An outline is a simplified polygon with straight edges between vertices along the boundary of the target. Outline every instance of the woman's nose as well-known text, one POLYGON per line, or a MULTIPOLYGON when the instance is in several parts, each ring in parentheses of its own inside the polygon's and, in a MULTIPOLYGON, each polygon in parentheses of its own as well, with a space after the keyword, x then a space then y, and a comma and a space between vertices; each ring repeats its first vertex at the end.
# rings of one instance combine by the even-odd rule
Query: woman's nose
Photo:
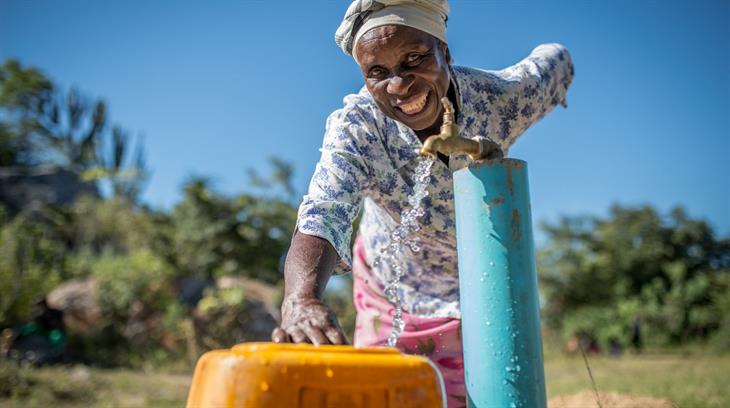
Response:
POLYGON ((396 95, 400 96, 407 95, 411 86, 413 82, 413 77, 409 76, 397 75, 393 75, 388 82, 387 91, 389 94, 396 95))

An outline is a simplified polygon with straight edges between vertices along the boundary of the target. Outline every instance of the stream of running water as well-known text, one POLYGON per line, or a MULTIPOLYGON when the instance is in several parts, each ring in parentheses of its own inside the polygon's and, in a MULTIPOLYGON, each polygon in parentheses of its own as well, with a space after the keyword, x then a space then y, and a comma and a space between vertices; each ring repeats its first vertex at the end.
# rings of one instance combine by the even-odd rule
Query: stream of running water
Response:
POLYGON ((390 243, 381 251, 380 262, 386 262, 390 267, 392 275, 385 288, 385 294, 395 308, 392 330, 387 342, 390 347, 395 347, 398 339, 404 328, 405 324, 402 317, 402 303, 400 285, 400 281, 405 272, 406 266, 402 255, 406 247, 414 252, 420 251, 420 239, 414 234, 421 229, 417 219, 425 213, 422 204, 424 199, 428 194, 426 189, 430 176, 433 160, 428 158, 420 158, 414 176, 415 183, 412 194, 408 198, 409 208, 402 210, 400 224, 396 226, 390 234, 390 243))

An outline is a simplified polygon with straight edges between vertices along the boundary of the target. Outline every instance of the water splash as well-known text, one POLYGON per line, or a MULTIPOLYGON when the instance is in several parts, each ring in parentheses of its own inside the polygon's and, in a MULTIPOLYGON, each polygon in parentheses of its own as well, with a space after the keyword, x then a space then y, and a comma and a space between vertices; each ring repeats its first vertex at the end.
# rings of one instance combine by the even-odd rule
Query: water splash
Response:
POLYGON ((389 265, 392 272, 391 278, 385 288, 385 293, 388 299, 395 307, 392 330, 387 342, 390 347, 395 347, 399 336, 403 331, 405 324, 402 317, 402 306, 400 290, 400 281, 405 272, 405 267, 402 255, 404 248, 409 248, 413 253, 421 250, 419 238, 414 234, 421 229, 418 220, 425 212, 422 206, 423 199, 428 195, 427 188, 433 160, 426 158, 420 158, 415 172, 415 183, 412 194, 408 198, 409 207, 401 212, 401 222, 391 231, 389 244, 381 250, 381 254, 378 260, 384 262, 389 265))

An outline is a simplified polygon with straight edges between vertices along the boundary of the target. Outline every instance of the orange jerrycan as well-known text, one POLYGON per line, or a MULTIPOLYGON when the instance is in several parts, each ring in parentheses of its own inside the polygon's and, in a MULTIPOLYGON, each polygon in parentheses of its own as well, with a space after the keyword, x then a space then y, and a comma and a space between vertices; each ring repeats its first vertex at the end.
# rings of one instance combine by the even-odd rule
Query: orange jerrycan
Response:
POLYGON ((434 365, 425 357, 405 355, 392 348, 356 348, 349 346, 315 346, 303 344, 244 343, 227 350, 219 350, 206 353, 198 360, 186 408, 239 408, 243 407, 270 408, 376 408, 445 407, 443 380, 434 365))

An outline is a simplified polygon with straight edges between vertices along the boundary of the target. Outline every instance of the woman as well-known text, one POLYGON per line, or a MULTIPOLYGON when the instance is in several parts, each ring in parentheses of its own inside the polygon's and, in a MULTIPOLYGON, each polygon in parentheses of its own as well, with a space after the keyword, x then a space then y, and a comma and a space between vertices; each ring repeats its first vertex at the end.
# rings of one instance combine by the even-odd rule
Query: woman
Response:
MULTIPOLYGON (((282 324, 271 334, 274 342, 292 341, 319 344, 342 344, 348 342, 330 309, 321 300, 326 283, 333 272, 344 272, 352 266, 357 320, 354 342, 356 346, 385 345, 392 328, 394 307, 384 295, 384 288, 392 275, 391 264, 379 261, 403 210, 409 209, 408 196, 413 190, 419 148, 427 137, 440 132, 443 110, 440 98, 447 97, 454 107, 460 136, 485 138, 494 142, 488 156, 497 156, 506 151, 522 133, 559 103, 565 105, 565 94, 574 74, 568 50, 559 45, 541 45, 519 64, 497 72, 453 66, 446 38, 447 2, 434 0, 387 0, 381 1, 359 0, 352 3, 336 35, 336 43, 357 61, 366 84, 358 94, 345 96, 344 106, 328 117, 321 157, 298 213, 297 226, 285 266, 285 295, 282 306, 282 324), (362 209, 362 217, 352 255, 350 242, 352 223, 362 209)), ((402 263, 405 271, 400 288, 405 326, 396 346, 406 352, 428 355, 443 372, 450 406, 464 405, 465 391, 460 337, 460 318, 452 182, 452 172, 469 164, 468 156, 454 153, 448 157, 440 155, 431 170, 418 233, 421 251, 403 250, 402 263)))

